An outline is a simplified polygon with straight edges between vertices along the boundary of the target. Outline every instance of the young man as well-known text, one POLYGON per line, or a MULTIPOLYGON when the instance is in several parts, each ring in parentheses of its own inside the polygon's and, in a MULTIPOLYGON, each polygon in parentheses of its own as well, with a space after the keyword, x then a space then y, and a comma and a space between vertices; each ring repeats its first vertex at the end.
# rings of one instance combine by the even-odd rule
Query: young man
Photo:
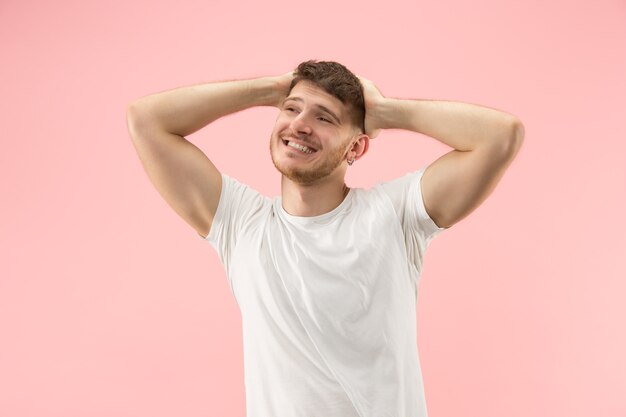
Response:
MULTIPOLYGON (((171 90, 139 99, 128 107, 128 124, 133 143, 152 182, 173 209, 215 248, 225 268, 231 289, 242 313, 247 417, 425 417, 427 413, 416 341, 416 303, 418 282, 427 245, 434 237, 472 212, 493 190, 518 151, 523 140, 524 127, 515 116, 484 107, 456 102, 385 98, 370 80, 356 76, 339 63, 307 61, 282 76, 204 84, 171 90), (184 138, 220 117, 254 106, 277 106, 280 110, 270 138, 271 160, 282 175, 280 197, 269 198, 217 170, 205 154, 184 138), (409 129, 435 138, 455 149, 423 168, 369 189, 351 188, 344 183, 346 170, 369 150, 369 142, 383 129, 409 129)), ((239 141, 245 152, 246 138, 226 138, 239 141)))

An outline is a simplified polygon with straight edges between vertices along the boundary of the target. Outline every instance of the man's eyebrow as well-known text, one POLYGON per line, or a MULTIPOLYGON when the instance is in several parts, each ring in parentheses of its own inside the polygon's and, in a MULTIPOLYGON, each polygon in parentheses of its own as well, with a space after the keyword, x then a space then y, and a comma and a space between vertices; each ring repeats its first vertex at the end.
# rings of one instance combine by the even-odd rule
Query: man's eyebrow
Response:
MULTIPOLYGON (((327 113, 334 118, 337 123, 341 124, 341 119, 333 112, 331 110, 324 106, 319 104, 314 104, 314 106, 318 108, 327 113)), ((301 97, 295 96, 291 97, 287 97, 283 102, 283 104, 290 100, 302 102, 304 101, 301 97)))

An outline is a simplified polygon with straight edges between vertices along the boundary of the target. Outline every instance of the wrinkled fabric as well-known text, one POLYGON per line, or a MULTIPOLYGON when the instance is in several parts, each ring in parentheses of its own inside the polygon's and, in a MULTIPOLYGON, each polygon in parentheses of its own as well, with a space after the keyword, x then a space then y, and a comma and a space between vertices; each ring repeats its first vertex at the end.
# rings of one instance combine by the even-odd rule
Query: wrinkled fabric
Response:
POLYGON ((420 182, 424 168, 368 189, 352 188, 341 204, 328 213, 311 217, 292 216, 283 209, 281 197, 269 198, 223 173, 219 204, 207 240, 215 249, 225 269, 230 288, 242 315, 247 417, 427 417, 427 411, 416 340, 416 310, 417 290, 425 252, 431 240, 445 229, 438 227, 426 212, 422 198, 420 182))

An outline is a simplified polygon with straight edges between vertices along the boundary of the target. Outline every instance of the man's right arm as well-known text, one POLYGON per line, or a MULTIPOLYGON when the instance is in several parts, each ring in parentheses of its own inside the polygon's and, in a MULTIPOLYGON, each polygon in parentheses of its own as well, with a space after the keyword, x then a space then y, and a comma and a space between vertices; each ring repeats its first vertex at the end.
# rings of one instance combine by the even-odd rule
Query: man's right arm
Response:
POLYGON ((173 209, 204 238, 209 232, 218 204, 221 192, 221 174, 205 154, 185 137, 223 116, 256 106, 278 106, 286 94, 292 78, 292 72, 278 77, 265 77, 254 79, 209 83, 179 88, 146 96, 131 103, 126 111, 129 134, 144 168, 155 188, 173 209))

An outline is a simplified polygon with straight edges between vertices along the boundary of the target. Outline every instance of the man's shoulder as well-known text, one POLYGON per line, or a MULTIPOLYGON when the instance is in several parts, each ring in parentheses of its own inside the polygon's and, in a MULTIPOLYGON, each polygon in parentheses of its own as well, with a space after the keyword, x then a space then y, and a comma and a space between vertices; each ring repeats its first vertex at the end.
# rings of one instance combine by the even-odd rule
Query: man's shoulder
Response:
POLYGON ((223 173, 223 183, 222 194, 220 198, 220 204, 222 207, 218 209, 221 218, 230 218, 232 222, 239 223, 247 223, 260 214, 272 210, 273 202, 274 198, 268 197, 246 183, 223 173))
POLYGON ((264 199, 272 200, 275 197, 270 197, 257 189, 257 186, 253 186, 245 180, 241 180, 227 174, 222 173, 223 182, 227 183, 227 186, 231 189, 227 190, 230 192, 260 197, 264 199))

